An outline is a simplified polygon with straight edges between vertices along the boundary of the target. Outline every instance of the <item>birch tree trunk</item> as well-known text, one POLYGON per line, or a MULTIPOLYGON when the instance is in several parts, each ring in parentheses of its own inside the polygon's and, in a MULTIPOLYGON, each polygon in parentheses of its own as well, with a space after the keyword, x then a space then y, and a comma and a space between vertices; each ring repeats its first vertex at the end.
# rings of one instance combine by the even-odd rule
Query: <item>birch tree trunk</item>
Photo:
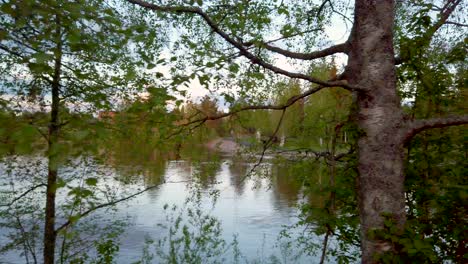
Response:
POLYGON ((355 0, 355 23, 351 34, 349 59, 347 72, 349 73, 348 79, 350 83, 365 88, 357 96, 358 111, 357 120, 362 135, 358 141, 359 201, 361 232, 362 263, 375 263, 374 256, 393 250, 390 243, 376 239, 372 239, 369 235, 370 230, 384 228, 384 219, 381 214, 390 214, 401 228, 405 222, 404 176, 403 172, 404 156, 403 140, 401 134, 404 123, 403 115, 396 87, 396 75, 393 44, 394 8, 394 0, 355 0))

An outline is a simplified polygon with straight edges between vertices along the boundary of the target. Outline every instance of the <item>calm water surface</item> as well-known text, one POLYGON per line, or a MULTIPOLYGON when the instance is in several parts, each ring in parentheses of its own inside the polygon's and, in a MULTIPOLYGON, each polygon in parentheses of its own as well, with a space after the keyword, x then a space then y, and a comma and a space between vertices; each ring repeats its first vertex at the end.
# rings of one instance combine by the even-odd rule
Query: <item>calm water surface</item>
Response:
MULTIPOLYGON (((256 177, 244 178, 254 164, 223 156, 215 165, 206 162, 174 161, 163 162, 151 168, 144 167, 136 173, 133 169, 126 170, 124 166, 102 177, 101 181, 116 190, 124 190, 128 192, 154 185, 158 186, 124 203, 117 205, 117 214, 111 214, 103 210, 94 213, 101 219, 120 217, 128 219, 129 223, 120 239, 120 249, 116 263, 131 263, 141 259, 146 238, 157 240, 167 236, 167 230, 162 228, 158 224, 171 224, 167 222, 168 210, 164 210, 165 205, 176 205, 179 209, 187 206, 186 201, 193 193, 193 182, 198 181, 198 190, 202 193, 201 206, 204 213, 216 217, 221 223, 222 231, 222 238, 229 242, 233 240, 233 235, 237 235, 238 244, 244 260, 266 262, 272 254, 288 263, 315 263, 319 259, 314 257, 305 257, 291 262, 281 249, 278 236, 284 225, 289 225, 296 222, 298 212, 295 206, 300 197, 300 186, 292 175, 288 175, 287 169, 266 163, 264 168, 268 175, 264 177, 256 177), (130 184, 124 184, 115 178, 128 177, 132 179, 130 184), (210 194, 217 189, 219 194, 215 204, 210 194)), ((25 263, 17 254, 11 253, 0 257, 0 263, 25 263)), ((227 262, 232 261, 232 256, 226 256, 227 262)), ((5 234, 6 230, 0 230, 1 234, 5 234)))

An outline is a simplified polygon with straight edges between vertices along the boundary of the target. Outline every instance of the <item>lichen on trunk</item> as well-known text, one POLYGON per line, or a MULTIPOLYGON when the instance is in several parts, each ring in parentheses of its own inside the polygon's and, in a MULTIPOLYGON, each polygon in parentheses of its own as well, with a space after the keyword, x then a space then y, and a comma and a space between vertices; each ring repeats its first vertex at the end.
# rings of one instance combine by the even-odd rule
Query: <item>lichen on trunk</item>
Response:
POLYGON ((384 228, 384 215, 390 215, 397 223, 401 229, 405 222, 404 176, 403 171, 404 157, 403 140, 401 134, 401 129, 404 125, 403 113, 400 104, 400 100, 397 94, 395 66, 393 45, 394 1, 390 0, 369 1, 363 0, 356 0, 355 5, 355 22, 351 35, 351 47, 347 71, 349 83, 364 88, 357 94, 357 123, 363 135, 358 139, 358 160, 359 182, 358 186, 359 207, 361 223, 361 237, 362 263, 373 263, 378 255, 395 250, 389 242, 371 235, 372 230, 384 228))

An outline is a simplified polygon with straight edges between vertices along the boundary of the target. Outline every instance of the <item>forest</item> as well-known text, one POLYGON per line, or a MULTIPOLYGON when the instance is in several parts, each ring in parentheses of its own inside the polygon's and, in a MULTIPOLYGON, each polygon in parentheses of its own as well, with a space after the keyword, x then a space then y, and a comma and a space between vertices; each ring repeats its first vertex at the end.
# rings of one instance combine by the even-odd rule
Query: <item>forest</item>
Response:
POLYGON ((457 0, 127 0, 0 0, 0 263, 436 263, 466 263, 468 259, 467 163, 468 157, 467 111, 468 81, 468 1, 457 0))

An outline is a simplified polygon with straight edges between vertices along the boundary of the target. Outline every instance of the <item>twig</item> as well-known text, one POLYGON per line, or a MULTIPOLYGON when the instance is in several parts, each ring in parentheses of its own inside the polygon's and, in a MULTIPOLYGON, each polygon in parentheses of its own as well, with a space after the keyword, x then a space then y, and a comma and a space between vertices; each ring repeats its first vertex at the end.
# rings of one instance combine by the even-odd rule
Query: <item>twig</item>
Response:
MULTIPOLYGON (((80 219, 81 218, 84 217, 97 210, 103 208, 115 205, 121 202, 129 200, 145 192, 155 188, 160 187, 161 183, 146 188, 135 193, 117 200, 102 204, 98 205, 87 210, 83 212, 78 215, 80 219)), ((55 230, 56 233, 59 232, 75 222, 70 219, 63 224, 55 230)), ((178 183, 191 182, 189 181, 166 181, 162 183, 163 184, 170 183, 178 183)))
POLYGON ((242 177, 239 183, 242 183, 246 178, 251 176, 252 174, 263 161, 266 151, 272 144, 273 140, 276 136, 281 126, 285 113, 286 109, 283 109, 282 113, 275 130, 274 133, 270 136, 268 140, 264 142, 262 152, 260 158, 249 171, 244 177, 242 177))
POLYGON ((13 199, 10 203, 6 204, 0 204, 0 207, 11 207, 13 204, 27 195, 31 192, 37 189, 38 188, 42 187, 46 187, 46 184, 41 184, 34 186, 29 189, 17 197, 13 199))

